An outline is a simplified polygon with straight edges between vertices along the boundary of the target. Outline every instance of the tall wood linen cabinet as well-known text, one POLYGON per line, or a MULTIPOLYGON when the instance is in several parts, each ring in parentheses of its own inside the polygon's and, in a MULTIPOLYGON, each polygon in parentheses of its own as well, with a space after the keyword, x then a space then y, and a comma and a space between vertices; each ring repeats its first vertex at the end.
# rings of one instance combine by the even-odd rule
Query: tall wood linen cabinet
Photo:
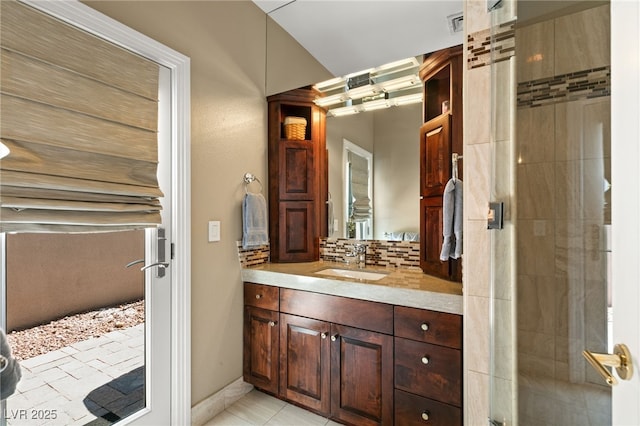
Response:
MULTIPOLYGON (((424 90, 423 113, 423 124, 420 130, 420 229, 421 236, 420 257, 420 266, 425 273, 460 282, 462 280, 461 259, 439 260, 443 241, 443 195, 446 184, 452 176, 452 153, 462 154, 463 145, 462 134, 462 46, 456 46, 426 55, 419 71, 424 90)), ((462 158, 458 162, 458 178, 462 180, 462 158)))
POLYGON ((326 163, 327 159, 325 130, 326 111, 313 103, 316 93, 312 88, 301 88, 268 97, 268 145, 270 245, 272 262, 303 262, 319 260, 319 238, 327 233, 327 186, 326 163), (290 121, 306 123, 292 132, 288 127, 290 121))

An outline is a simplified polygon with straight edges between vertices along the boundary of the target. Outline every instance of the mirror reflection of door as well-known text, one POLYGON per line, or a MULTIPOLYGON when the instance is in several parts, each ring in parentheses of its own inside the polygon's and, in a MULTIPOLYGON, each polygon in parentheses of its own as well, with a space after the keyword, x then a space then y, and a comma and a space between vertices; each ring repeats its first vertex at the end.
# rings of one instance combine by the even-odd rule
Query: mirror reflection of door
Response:
POLYGON ((372 239, 373 233, 373 154, 348 140, 343 139, 343 165, 345 186, 344 191, 345 197, 344 202, 345 210, 344 214, 345 220, 345 237, 355 239, 372 239))

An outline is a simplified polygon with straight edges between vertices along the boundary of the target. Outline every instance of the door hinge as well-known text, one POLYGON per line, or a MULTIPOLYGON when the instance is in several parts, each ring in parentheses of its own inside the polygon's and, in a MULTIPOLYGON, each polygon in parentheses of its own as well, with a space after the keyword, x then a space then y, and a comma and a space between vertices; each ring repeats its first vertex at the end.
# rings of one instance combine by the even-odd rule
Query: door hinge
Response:
POLYGON ((172 243, 170 245, 170 259, 173 260, 175 256, 175 245, 176 244, 172 243))

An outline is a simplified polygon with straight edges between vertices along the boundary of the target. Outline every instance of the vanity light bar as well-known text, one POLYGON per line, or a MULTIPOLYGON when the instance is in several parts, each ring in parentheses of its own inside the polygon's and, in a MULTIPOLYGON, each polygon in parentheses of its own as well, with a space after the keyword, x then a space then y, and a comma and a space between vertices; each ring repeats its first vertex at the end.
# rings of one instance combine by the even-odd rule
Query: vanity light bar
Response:
POLYGON ((360 112, 360 106, 348 106, 344 107, 338 108, 328 110, 328 114, 329 114, 335 117, 336 117, 355 114, 360 112))
POLYGON ((380 109, 387 108, 391 106, 392 104, 390 100, 386 99, 381 99, 373 101, 365 102, 361 104, 362 110, 366 111, 370 111, 380 109))
POLYGON ((336 104, 343 102, 347 100, 347 97, 342 93, 324 97, 319 97, 314 100, 314 103, 319 106, 322 107, 328 106, 336 104))
POLYGON ((422 102, 423 98, 423 97, 422 93, 414 93, 414 94, 397 97, 390 100, 393 104, 397 106, 406 105, 422 102))
POLYGON ((370 111, 387 108, 393 106, 399 106, 413 104, 422 102, 423 97, 421 92, 403 96, 390 99, 379 99, 372 101, 361 103, 363 104, 341 107, 328 110, 327 114, 331 116, 337 117, 355 114, 364 111, 370 111))
POLYGON ((344 87, 345 85, 345 77, 337 77, 315 84, 314 87, 317 91, 323 92, 335 89, 341 86, 344 87))
POLYGON ((412 86, 420 81, 418 75, 409 75, 402 77, 380 83, 379 84, 383 91, 389 92, 404 89, 412 86))
POLYGON ((382 71, 393 70, 396 72, 411 68, 418 67, 419 64, 415 57, 411 57, 404 59, 385 64, 373 69, 370 74, 378 74, 382 72, 382 71))

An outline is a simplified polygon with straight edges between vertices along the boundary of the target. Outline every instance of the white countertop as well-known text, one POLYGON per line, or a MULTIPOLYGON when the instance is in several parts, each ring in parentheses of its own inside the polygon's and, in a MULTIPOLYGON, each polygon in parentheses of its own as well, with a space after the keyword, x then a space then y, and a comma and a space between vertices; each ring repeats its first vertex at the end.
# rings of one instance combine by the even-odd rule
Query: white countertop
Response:
POLYGON ((303 263, 269 263, 242 268, 242 281, 275 286, 372 301, 462 315, 463 311, 462 285, 424 274, 422 271, 402 268, 366 267, 365 271, 382 272, 388 275, 376 281, 350 278, 332 277, 316 274, 320 270, 329 268, 358 270, 356 267, 334 262, 319 261, 303 263))

